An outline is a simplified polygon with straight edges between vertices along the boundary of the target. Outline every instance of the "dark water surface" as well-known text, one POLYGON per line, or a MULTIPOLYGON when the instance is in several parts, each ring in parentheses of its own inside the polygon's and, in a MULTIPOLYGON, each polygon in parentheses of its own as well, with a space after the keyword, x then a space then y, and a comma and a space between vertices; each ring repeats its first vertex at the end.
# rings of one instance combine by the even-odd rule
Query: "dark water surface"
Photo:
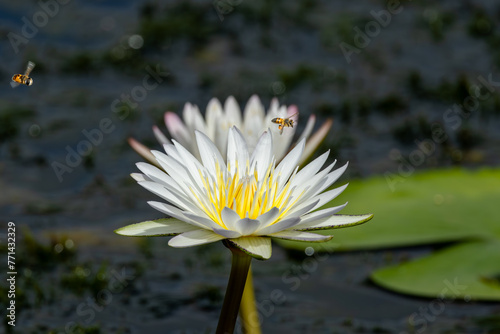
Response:
MULTIPOLYGON (((415 168, 433 168, 462 165, 468 168, 499 165, 500 123, 500 4, 494 1, 403 2, 386 27, 378 26, 364 46, 355 43, 356 30, 377 25, 372 11, 388 10, 384 1, 319 1, 277 2, 217 1, 213 2, 99 1, 70 0, 57 5, 57 11, 31 36, 23 35, 24 16, 30 23, 43 9, 38 1, 0 1, 0 74, 4 79, 0 94, 0 221, 17 223, 18 304, 15 333, 80 333, 72 325, 78 323, 90 333, 127 333, 211 333, 215 329, 229 271, 229 253, 220 244, 194 249, 171 249, 164 239, 144 240, 119 237, 111 231, 126 224, 161 217, 145 203, 155 197, 135 184, 129 176, 140 159, 125 142, 130 135, 158 149, 150 127, 155 123, 163 127, 163 112, 170 110, 180 113, 187 100, 204 108, 213 95, 222 100, 233 94, 243 106, 252 94, 259 94, 267 107, 274 95, 284 104, 297 104, 301 114, 299 131, 310 113, 316 113, 320 122, 332 117, 335 123, 319 152, 329 149, 340 162, 351 161, 345 180, 396 171, 400 163, 398 155, 407 159, 423 140, 434 140, 437 149, 415 168), (169 73, 158 86, 127 105, 114 103, 137 90, 151 71, 169 73), (10 88, 11 75, 22 72, 28 60, 36 62, 33 87, 10 88), (476 101, 468 97, 481 85, 484 98, 469 111, 455 112, 452 106, 476 101), (43 256, 42 248, 26 246, 27 227, 41 245, 60 250, 59 255, 43 256), (69 152, 85 149, 86 134, 100 130, 90 153, 78 158, 69 152), (347 60, 340 47, 342 42, 358 49, 347 60), (64 260, 58 243, 78 252, 64 260), (433 130, 442 128, 447 139, 437 144, 433 130), (119 290, 111 284, 118 274, 127 277, 119 290), (12 44, 13 33, 26 39, 16 47, 12 44), (55 166, 66 166, 66 172, 55 172, 55 166), (129 36, 141 35, 143 46, 137 40, 129 36)), ((370 272, 383 266, 426 254, 431 248, 333 254, 318 258, 287 252, 277 246, 270 261, 254 263, 256 292, 264 333, 500 333, 498 304, 446 300, 438 310, 432 300, 411 298, 384 291, 368 282, 370 272), (284 292, 284 303, 270 301, 273 290, 284 292), (489 322, 484 317, 498 317, 489 322)), ((4 308, 5 293, 0 298, 4 308)))

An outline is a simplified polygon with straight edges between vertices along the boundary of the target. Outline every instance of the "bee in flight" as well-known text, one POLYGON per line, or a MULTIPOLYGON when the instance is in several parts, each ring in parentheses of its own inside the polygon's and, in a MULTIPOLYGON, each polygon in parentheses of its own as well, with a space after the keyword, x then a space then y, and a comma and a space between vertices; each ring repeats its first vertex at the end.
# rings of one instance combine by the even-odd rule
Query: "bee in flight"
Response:
POLYGON ((33 79, 29 77, 30 72, 32 71, 35 66, 34 62, 29 61, 26 69, 24 73, 25 74, 16 74, 12 77, 11 86, 14 88, 18 86, 19 84, 23 84, 29 86, 33 85, 33 79))
POLYGON ((284 127, 293 127, 293 126, 295 122, 293 118, 297 115, 298 115, 298 112, 297 112, 287 118, 274 118, 270 121, 277 124, 279 124, 278 127, 278 128, 280 132, 280 136, 283 132, 284 127))

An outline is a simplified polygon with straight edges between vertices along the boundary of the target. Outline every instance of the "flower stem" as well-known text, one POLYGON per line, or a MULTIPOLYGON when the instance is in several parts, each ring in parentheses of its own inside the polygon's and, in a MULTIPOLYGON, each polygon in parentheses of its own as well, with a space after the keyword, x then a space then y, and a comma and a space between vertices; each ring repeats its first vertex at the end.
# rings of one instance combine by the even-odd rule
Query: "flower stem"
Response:
POLYGON ((247 277, 252 257, 232 245, 228 242, 223 242, 232 252, 232 264, 231 271, 221 312, 217 329, 215 334, 232 334, 234 330, 247 277))
POLYGON ((256 306, 254 290, 253 283, 252 271, 250 266, 241 302, 240 309, 240 317, 244 334, 261 334, 260 323, 256 306))

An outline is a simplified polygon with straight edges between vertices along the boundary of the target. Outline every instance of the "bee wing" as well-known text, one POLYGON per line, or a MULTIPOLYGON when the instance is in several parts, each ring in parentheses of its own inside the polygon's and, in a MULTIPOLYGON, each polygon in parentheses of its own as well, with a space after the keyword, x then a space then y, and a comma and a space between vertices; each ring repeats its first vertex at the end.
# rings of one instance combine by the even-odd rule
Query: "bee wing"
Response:
POLYGON ((15 81, 11 81, 10 84, 12 88, 15 88, 21 84, 15 81))
POLYGON ((34 63, 30 61, 29 61, 25 72, 24 75, 28 76, 35 66, 35 63, 34 63))
POLYGON ((294 122, 292 123, 297 123, 298 119, 299 112, 297 112, 293 114, 288 117, 288 119, 292 120, 294 122))

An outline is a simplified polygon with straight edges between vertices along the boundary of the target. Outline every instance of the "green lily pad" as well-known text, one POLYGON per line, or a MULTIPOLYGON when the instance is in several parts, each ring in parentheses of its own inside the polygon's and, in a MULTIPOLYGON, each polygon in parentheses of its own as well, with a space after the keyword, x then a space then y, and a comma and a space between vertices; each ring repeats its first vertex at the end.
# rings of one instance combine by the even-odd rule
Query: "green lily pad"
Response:
POLYGON ((385 176, 374 177, 366 180, 356 180, 350 183, 346 190, 336 199, 327 205, 335 206, 348 201, 348 205, 340 214, 356 214, 373 213, 374 217, 370 222, 359 226, 331 231, 325 231, 324 234, 333 234, 334 238, 330 241, 318 245, 289 241, 277 241, 284 247, 302 250, 311 246, 325 251, 342 250, 376 249, 446 242, 469 239, 483 239, 500 238, 500 169, 488 169, 473 171, 459 169, 429 171, 415 174, 407 178, 402 177, 396 180, 403 182, 389 184, 385 176))
POLYGON ((435 253, 423 258, 391 267, 378 270, 371 274, 372 280, 377 284, 387 289, 401 293, 424 297, 443 299, 481 300, 488 301, 500 300, 500 285, 497 278, 500 274, 500 241, 478 241, 460 244, 435 253))

